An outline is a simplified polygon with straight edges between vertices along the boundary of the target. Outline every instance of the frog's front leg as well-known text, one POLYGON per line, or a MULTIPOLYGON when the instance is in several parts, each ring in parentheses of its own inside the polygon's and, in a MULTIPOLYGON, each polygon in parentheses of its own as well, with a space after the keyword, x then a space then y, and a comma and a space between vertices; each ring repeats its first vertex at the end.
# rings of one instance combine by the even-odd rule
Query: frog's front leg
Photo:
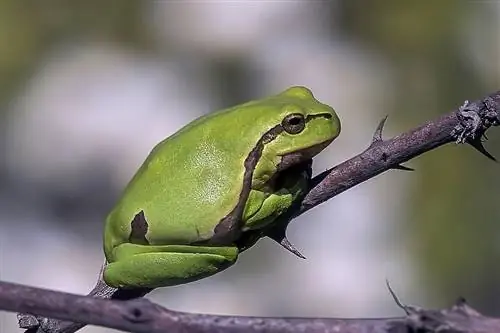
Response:
POLYGON ((249 201, 243 217, 245 222, 243 229, 244 231, 251 230, 261 229, 270 224, 291 205, 296 196, 294 193, 289 193, 286 191, 270 194, 252 190, 250 194, 250 199, 253 201, 249 201))
POLYGON ((139 245, 126 243, 116 247, 113 251, 115 260, 106 266, 104 272, 104 280, 109 286, 117 288, 153 288, 183 284, 207 277, 223 270, 235 263, 238 255, 238 247, 216 247, 181 245, 169 245, 161 246, 139 245))

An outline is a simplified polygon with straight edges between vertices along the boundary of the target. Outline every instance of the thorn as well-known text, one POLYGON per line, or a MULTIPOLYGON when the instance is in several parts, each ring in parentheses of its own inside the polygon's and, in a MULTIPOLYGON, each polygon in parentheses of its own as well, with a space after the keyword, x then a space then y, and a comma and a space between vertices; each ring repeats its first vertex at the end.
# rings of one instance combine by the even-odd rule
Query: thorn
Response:
POLYGON ((283 238, 279 240, 271 236, 269 237, 279 244, 284 248, 298 257, 302 259, 306 259, 306 257, 300 253, 300 252, 294 245, 290 243, 286 236, 282 237, 283 238))
POLYGON ((415 169, 408 167, 405 166, 400 164, 398 164, 390 168, 393 169, 394 169, 406 171, 415 171, 415 169))
POLYGON ((377 142, 383 141, 382 136, 383 129, 385 124, 388 117, 388 115, 386 115, 379 123, 373 135, 372 143, 377 142))
POLYGON ((461 296, 456 300, 455 304, 456 306, 461 307, 465 305, 466 305, 467 302, 465 298, 461 296))
POLYGON ((391 286, 390 285, 389 281, 386 277, 386 284, 389 291, 394 300, 398 307, 400 307, 404 312, 405 310, 406 315, 410 315, 411 314, 410 307, 402 303, 395 293, 391 286))
POLYGON ((462 297, 460 297, 455 303, 452 308, 452 309, 456 310, 457 309, 462 311, 469 316, 481 316, 481 314, 477 311, 468 305, 466 300, 462 297))
POLYGON ((484 146, 483 145, 480 139, 477 139, 473 140, 467 140, 467 144, 468 143, 474 148, 482 154, 491 160, 495 162, 498 162, 496 158, 488 152, 484 146))
POLYGON ((284 237, 279 244, 283 246, 286 249, 298 257, 302 259, 306 259, 306 257, 300 253, 300 252, 294 245, 289 242, 288 238, 284 237))

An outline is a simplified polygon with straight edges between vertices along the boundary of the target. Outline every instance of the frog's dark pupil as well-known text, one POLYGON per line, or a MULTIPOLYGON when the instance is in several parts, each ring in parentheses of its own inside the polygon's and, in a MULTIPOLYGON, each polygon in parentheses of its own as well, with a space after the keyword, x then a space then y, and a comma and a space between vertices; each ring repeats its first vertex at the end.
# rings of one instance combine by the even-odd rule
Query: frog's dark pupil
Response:
POLYGON ((301 120, 299 117, 294 117, 290 119, 289 123, 294 126, 299 124, 301 120))

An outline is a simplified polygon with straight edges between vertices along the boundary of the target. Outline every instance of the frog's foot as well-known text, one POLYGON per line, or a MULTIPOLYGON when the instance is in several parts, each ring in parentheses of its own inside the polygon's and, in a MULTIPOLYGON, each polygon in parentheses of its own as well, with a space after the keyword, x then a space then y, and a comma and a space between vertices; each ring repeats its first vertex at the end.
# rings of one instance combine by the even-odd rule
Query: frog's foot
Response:
POLYGON ((182 284, 194 281, 210 276, 227 268, 236 262, 239 250, 235 247, 212 247, 177 245, 156 246, 138 245, 127 243, 114 248, 115 260, 107 265, 104 270, 104 280, 109 286, 117 288, 155 288, 182 284))

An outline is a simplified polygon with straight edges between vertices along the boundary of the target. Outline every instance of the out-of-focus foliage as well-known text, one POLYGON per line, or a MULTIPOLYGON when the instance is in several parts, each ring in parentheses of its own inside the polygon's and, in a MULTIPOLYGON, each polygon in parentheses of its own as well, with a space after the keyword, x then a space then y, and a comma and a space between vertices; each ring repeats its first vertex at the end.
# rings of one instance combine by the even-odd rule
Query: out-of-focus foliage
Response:
POLYGON ((75 43, 82 39, 94 39, 104 41, 127 43, 137 46, 144 46, 148 44, 149 26, 142 21, 142 15, 145 5, 140 1, 134 0, 128 1, 112 0, 103 2, 95 0, 85 1, 49 1, 45 2, 33 1, 22 1, 2 0, 0 4, 0 97, 4 100, 12 94, 14 89, 18 87, 34 69, 44 55, 59 43, 75 43))
MULTIPOLYGON (((0 174, 0 275, 16 281, 81 292, 90 288, 102 258, 100 239, 102 219, 131 174, 154 143, 194 117, 211 110, 275 92, 293 84, 309 85, 318 97, 336 108, 344 124, 340 139, 315 164, 320 171, 364 149, 379 118, 389 113, 387 136, 403 131, 459 106, 465 98, 475 98, 500 88, 500 4, 493 1, 395 1, 184 1, 31 1, 1 0, 0 5, 0 106, 0 141, 10 145, 0 145, 0 174), (56 272, 52 268, 56 261, 65 265, 56 272), (21 263, 29 259, 38 263, 24 267, 21 263)), ((498 166, 466 147, 455 148, 450 145, 409 162, 417 171, 409 173, 390 172, 345 193, 291 224, 289 235, 309 259, 300 262, 265 240, 243 255, 238 266, 208 281, 156 291, 152 296, 164 305, 194 311, 233 311, 240 314, 339 315, 359 317, 396 312, 382 280, 387 276, 406 302, 431 307, 445 306, 462 295, 483 311, 499 316, 500 244, 500 207, 497 203, 500 181, 498 166)), ((493 154, 500 157, 500 136, 494 128, 486 145, 493 154)), ((0 332, 4 323, 16 319, 0 315, 0 332)))
POLYGON ((368 2, 360 0, 342 1, 341 5, 345 15, 342 16, 342 23, 348 33, 352 34, 361 39, 365 43, 375 46, 390 56, 399 57, 412 60, 423 57, 442 49, 443 42, 446 43, 455 40, 460 32, 458 28, 466 17, 471 15, 470 10, 479 10, 478 5, 475 9, 465 1, 444 0, 432 4, 428 1, 411 0, 403 2, 395 0, 387 0, 379 2, 368 2))
MULTIPOLYGON (((464 97, 474 98, 500 88, 500 62, 500 41, 497 36, 499 23, 490 13, 491 7, 482 1, 435 1, 431 6, 429 1, 386 1, 380 2, 344 1, 346 10, 345 25, 348 31, 383 52, 399 65, 398 70, 399 81, 394 110, 408 127, 416 118, 421 121, 458 105, 464 97), (487 41, 490 36, 490 42, 480 46, 490 55, 492 70, 490 77, 483 77, 471 63, 472 41, 464 39, 464 32, 473 29, 478 29, 477 38, 487 41), (482 25, 470 24, 482 20, 482 25)), ((423 287, 433 289, 432 295, 444 306, 452 297, 462 295, 486 311, 499 313, 500 301, 496 296, 500 291, 500 247, 500 208, 496 203, 500 181, 498 166, 488 162, 469 148, 457 150, 448 148, 422 156, 417 165, 417 171, 413 176, 419 179, 413 191, 408 211, 407 232, 403 233, 414 252, 414 256, 430 284, 423 287)), ((488 149, 494 152, 500 151, 500 140, 494 139, 487 143, 488 149)), ((493 129, 490 136, 497 137, 493 129)))

